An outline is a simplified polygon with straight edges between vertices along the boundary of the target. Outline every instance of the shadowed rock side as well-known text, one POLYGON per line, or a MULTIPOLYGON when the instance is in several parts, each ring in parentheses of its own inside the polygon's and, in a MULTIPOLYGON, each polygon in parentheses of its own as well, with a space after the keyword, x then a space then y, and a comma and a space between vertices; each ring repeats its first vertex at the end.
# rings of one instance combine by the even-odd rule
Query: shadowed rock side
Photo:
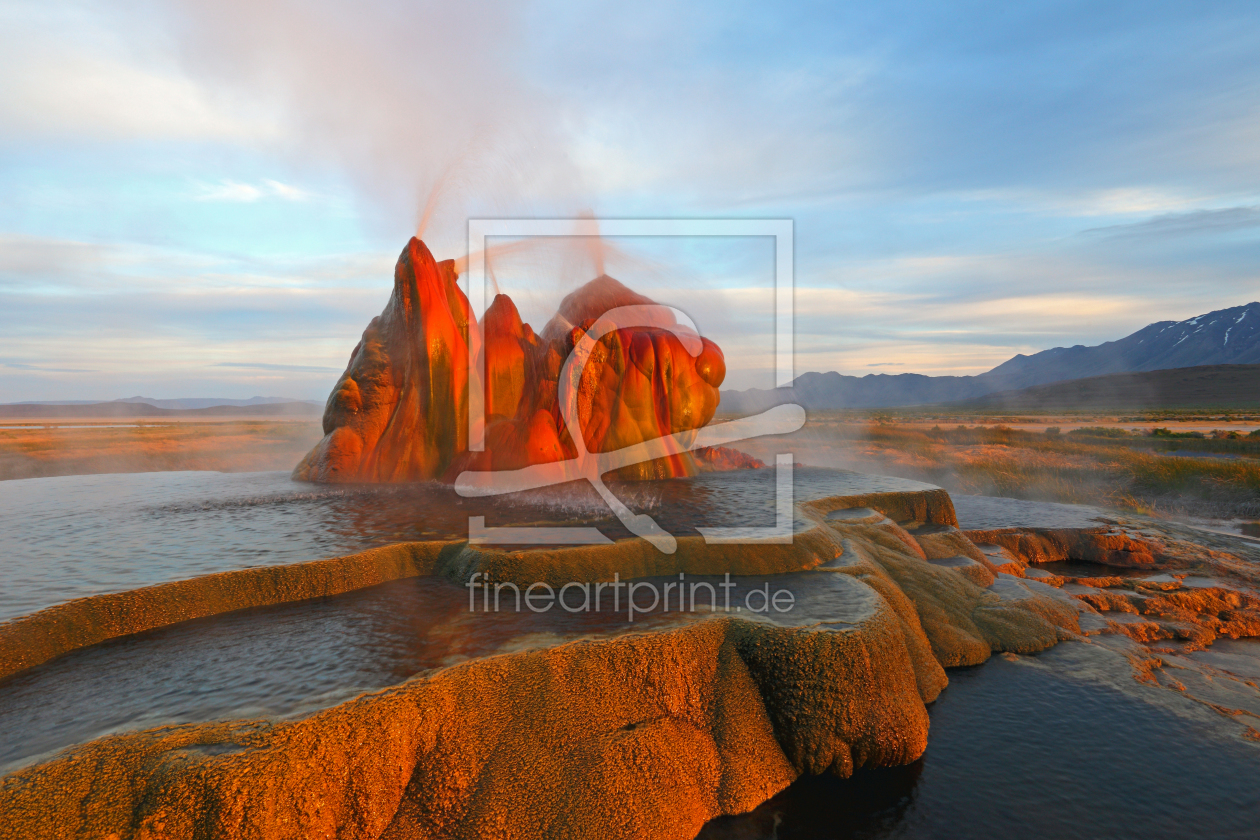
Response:
MULTIPOLYGON (((577 453, 560 413, 557 385, 564 362, 587 329, 610 308, 653 303, 608 276, 599 277, 566 297, 541 337, 523 322, 509 296, 498 294, 478 324, 474 323, 452 261, 437 263, 425 245, 413 237, 396 264, 394 293, 382 314, 370 323, 327 404, 323 421, 325 437, 293 472, 296 479, 326 482, 388 482, 454 478, 463 470, 506 470, 575 458, 577 453), (484 364, 485 451, 468 451, 468 375, 470 360, 484 364)), ((699 355, 693 357, 668 327, 676 323, 664 312, 649 326, 616 330, 599 340, 582 372, 576 405, 587 451, 599 453, 697 429, 713 418, 726 365, 717 344, 702 338, 699 355)), ((691 476, 702 468, 690 453, 676 447, 658 459, 621 469, 617 477, 627 479, 691 476)), ((703 469, 755 467, 760 462, 715 450, 705 454, 703 469)))
MULTIPOLYGON (((340 837, 345 838, 461 837, 690 838, 714 816, 748 811, 804 773, 852 774, 859 767, 901 765, 921 756, 928 740, 926 707, 948 683, 942 666, 980 663, 994 651, 1036 652, 1077 631, 1075 602, 1032 590, 1030 581, 983 588, 957 569, 934 565, 913 533, 875 510, 829 498, 801 507, 816 528, 809 569, 792 576, 811 597, 776 621, 684 613, 671 630, 573 642, 543 650, 506 654, 441 669, 295 722, 256 721, 177 726, 104 738, 6 778, 0 788, 0 823, 18 836, 36 838, 340 837)), ((954 517, 935 497, 899 505, 940 520, 954 517)), ((504 571, 528 552, 481 552, 504 571)), ((466 564, 447 565, 446 574, 464 574, 466 564)))

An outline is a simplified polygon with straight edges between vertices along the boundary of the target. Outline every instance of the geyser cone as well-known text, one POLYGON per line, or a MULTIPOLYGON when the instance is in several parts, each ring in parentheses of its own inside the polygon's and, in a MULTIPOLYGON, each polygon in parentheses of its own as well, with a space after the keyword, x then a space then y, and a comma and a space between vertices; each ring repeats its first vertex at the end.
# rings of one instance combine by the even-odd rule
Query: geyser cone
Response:
POLYGON ((412 238, 396 263, 394 291, 384 311, 369 324, 326 405, 323 423, 325 437, 294 471, 297 479, 336 482, 383 482, 425 480, 441 476, 456 453, 467 449, 469 304, 457 284, 453 261, 437 262, 422 241, 412 238))
MULTIPOLYGON (((582 373, 577 409, 588 451, 606 452, 673 434, 683 440, 711 419, 720 398, 713 377, 713 359, 721 359, 721 352, 713 342, 704 341, 702 355, 693 358, 678 338, 664 327, 673 326, 673 318, 663 313, 659 326, 618 329, 601 339, 582 373)), ((574 293, 562 304, 561 315, 582 318, 568 336, 570 346, 606 309, 649 301, 608 277, 601 277, 574 293)), ((620 478, 663 478, 692 475, 698 470, 691 455, 677 447, 668 457, 622 469, 620 478)))

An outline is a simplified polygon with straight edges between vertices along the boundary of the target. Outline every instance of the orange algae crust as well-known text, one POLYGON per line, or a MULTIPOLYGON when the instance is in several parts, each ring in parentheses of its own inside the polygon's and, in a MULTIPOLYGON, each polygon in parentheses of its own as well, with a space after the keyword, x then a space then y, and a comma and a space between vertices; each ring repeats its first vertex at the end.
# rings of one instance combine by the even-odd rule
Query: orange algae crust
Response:
POLYGON ((1011 528, 969 531, 968 536, 975 543, 999 545, 1020 557, 1027 563, 1041 563, 1074 560, 1110 567, 1140 569, 1173 568, 1186 564, 1177 562, 1177 558, 1164 554, 1164 547, 1159 541, 1148 537, 1136 538, 1120 529, 1104 527, 1075 529, 1051 529, 1011 528))
POLYGON ((857 508, 869 508, 877 511, 893 521, 904 525, 910 523, 958 526, 956 512, 947 491, 939 488, 917 491, 894 491, 852 495, 819 500, 805 503, 809 507, 822 514, 857 508))
POLYGON ((328 400, 323 420, 325 437, 294 470, 296 479, 328 482, 387 482, 427 480, 442 475, 454 453, 466 448, 468 428, 468 346, 472 314, 465 296, 456 284, 457 275, 452 261, 436 262, 426 246, 413 237, 396 263, 394 291, 382 314, 372 320, 328 400))
POLYGON ((606 545, 506 551, 467 546, 445 558, 441 573, 461 584, 478 571, 491 581, 508 581, 524 585, 539 581, 558 587, 570 581, 607 581, 670 575, 774 575, 809 570, 833 560, 842 550, 839 541, 828 529, 816 527, 795 535, 792 543, 751 542, 740 544, 707 544, 699 535, 678 538, 676 553, 669 555, 663 554, 645 540, 629 539, 606 545))

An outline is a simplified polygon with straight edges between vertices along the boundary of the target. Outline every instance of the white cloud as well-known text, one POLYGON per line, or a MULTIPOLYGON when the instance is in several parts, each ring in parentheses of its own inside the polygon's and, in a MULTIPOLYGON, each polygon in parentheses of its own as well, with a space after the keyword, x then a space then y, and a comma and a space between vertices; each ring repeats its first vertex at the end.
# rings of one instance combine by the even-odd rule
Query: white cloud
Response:
POLYGON ((392 286, 392 274, 397 255, 388 253, 350 253, 308 257, 233 257, 126 242, 99 243, 19 234, 0 234, 0 289, 29 294, 77 295, 82 294, 226 294, 256 291, 384 290, 385 295, 392 286))
POLYGON ((112 27, 83 7, 17 2, 0 8, 0 120, 11 139, 20 136, 71 138, 77 140, 160 139, 250 141, 275 138, 280 128, 274 120, 240 96, 219 93, 183 73, 174 54, 160 50, 154 42, 140 55, 112 27))

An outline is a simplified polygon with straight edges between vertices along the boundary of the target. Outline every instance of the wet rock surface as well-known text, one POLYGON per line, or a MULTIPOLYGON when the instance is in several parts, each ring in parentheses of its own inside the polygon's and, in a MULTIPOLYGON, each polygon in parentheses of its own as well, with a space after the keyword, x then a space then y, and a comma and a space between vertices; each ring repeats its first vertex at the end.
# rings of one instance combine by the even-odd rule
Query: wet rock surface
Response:
POLYGON ((1241 638, 1260 636, 1260 546, 1222 536, 1211 540, 1229 551, 1203 544, 1203 535, 1173 524, 1133 517, 1103 526, 1078 529, 1035 529, 1015 528, 966 532, 992 562, 1000 560, 1005 573, 1055 587, 1100 616, 1090 624, 1144 643, 1177 642, 1173 645, 1154 644, 1153 651, 1166 652, 1204 648, 1218 637, 1241 638))
POLYGON ((437 262, 424 244, 413 237, 396 264, 393 293, 382 314, 372 320, 351 355, 349 364, 327 401, 323 422, 325 437, 294 471, 297 479, 321 482, 383 482, 433 479, 443 474, 455 454, 467 448, 469 344, 470 330, 476 341, 476 321, 465 297, 456 284, 457 275, 453 261, 437 262))

